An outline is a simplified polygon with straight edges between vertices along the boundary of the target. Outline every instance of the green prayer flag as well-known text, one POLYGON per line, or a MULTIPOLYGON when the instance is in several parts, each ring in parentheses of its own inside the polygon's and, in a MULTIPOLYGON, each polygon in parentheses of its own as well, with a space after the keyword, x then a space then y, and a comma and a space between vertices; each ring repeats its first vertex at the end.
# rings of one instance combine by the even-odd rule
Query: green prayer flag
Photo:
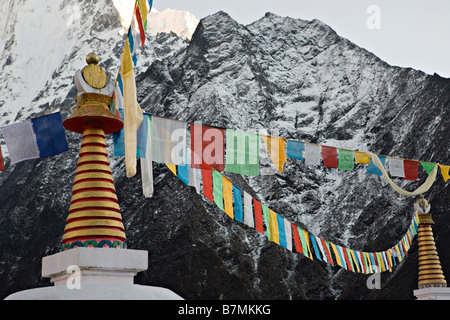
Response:
POLYGON ((212 169, 213 187, 213 197, 214 201, 219 208, 223 210, 224 210, 223 195, 223 178, 220 172, 213 170, 212 169))
POLYGON ((269 208, 263 204, 261 204, 263 216, 265 226, 266 226, 265 234, 269 240, 270 238, 271 240, 270 236, 270 219, 269 208))
POLYGON ((304 230, 299 227, 297 227, 299 236, 300 238, 303 251, 303 253, 306 257, 310 258, 310 254, 308 248, 304 233, 304 230))
POLYGON ((354 168, 354 151, 343 149, 338 149, 338 169, 352 171, 354 168))
POLYGON ((230 129, 226 129, 226 148, 225 171, 244 175, 255 176, 259 176, 259 135, 255 133, 246 132, 230 129))
POLYGON ((420 163, 424 169, 427 173, 429 175, 435 167, 436 165, 436 163, 422 162, 420 162, 420 163))

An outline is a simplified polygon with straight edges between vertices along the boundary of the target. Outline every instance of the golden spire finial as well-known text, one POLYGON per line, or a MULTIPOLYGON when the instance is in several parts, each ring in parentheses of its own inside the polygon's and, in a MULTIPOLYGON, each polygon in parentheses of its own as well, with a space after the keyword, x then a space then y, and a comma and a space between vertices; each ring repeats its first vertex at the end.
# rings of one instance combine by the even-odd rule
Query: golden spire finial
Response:
POLYGON ((107 84, 107 76, 105 72, 98 64, 100 60, 98 54, 91 52, 86 57, 87 66, 83 68, 82 73, 83 78, 87 84, 94 88, 99 89, 104 88, 107 84))

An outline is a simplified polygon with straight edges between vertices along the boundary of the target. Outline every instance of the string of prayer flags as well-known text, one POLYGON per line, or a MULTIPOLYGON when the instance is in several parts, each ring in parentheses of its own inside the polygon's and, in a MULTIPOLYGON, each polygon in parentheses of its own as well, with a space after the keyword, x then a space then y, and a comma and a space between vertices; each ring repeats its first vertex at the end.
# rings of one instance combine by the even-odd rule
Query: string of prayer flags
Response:
POLYGON ((4 138, 8 149, 11 164, 15 164, 26 160, 33 159, 42 158, 59 154, 68 150, 68 145, 60 113, 56 112, 51 114, 20 122, 3 127, 1 129, 4 138))
POLYGON ((338 168, 337 150, 335 147, 325 146, 321 146, 321 153, 324 165, 329 168, 338 168))
POLYGON ((192 151, 191 156, 191 166, 194 168, 211 170, 224 171, 225 169, 224 153, 225 149, 225 129, 218 128, 200 125, 192 122, 190 126, 191 130, 191 147, 192 151))
POLYGON ((152 116, 152 132, 151 136, 152 140, 152 155, 153 161, 169 164, 180 165, 186 165, 186 122, 156 116, 152 116))
POLYGON ((226 150, 225 171, 244 175, 255 176, 259 176, 259 135, 254 133, 230 129, 226 129, 226 150))
POLYGON ((287 160, 285 148, 286 140, 282 138, 264 135, 261 136, 264 142, 275 167, 279 173, 283 173, 284 165, 287 160))

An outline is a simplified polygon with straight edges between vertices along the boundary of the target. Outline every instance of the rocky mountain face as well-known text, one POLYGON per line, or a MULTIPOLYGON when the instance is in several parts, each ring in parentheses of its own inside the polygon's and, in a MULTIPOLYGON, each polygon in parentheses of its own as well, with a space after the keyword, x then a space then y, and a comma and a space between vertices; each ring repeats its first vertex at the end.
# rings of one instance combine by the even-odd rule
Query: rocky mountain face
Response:
MULTIPOLYGON (((448 164, 450 133, 447 117, 450 104, 450 80, 411 69, 390 66, 372 54, 340 36, 324 23, 317 20, 307 21, 268 14, 250 25, 239 24, 222 11, 201 20, 189 42, 170 34, 149 35, 148 45, 139 58, 137 83, 139 104, 147 113, 187 121, 201 121, 206 125, 245 130, 264 130, 285 138, 418 160, 448 164)), ((126 231, 128 247, 149 251, 149 269, 136 277, 135 283, 165 287, 188 299, 413 299, 413 290, 417 288, 417 240, 412 246, 408 258, 391 272, 381 273, 381 289, 369 289, 366 284, 369 275, 353 273, 289 251, 271 242, 253 229, 231 219, 192 188, 185 185, 162 165, 154 163, 155 195, 148 199, 142 196, 140 172, 133 178, 126 178, 124 159, 112 156, 112 138, 108 138, 111 164, 126 231)), ((277 212, 321 238, 361 251, 379 251, 392 247, 406 232, 412 217, 414 199, 400 196, 380 177, 366 173, 363 165, 350 172, 308 165, 290 158, 282 174, 253 177, 225 174, 237 185, 277 212)), ((23 162, 9 167, 0 177, 0 297, 28 288, 51 285, 40 276, 42 257, 56 251, 60 245, 71 196, 71 191, 81 136, 67 132, 70 150, 54 157, 23 162)), ((85 21, 73 31, 76 40, 55 67, 53 75, 33 99, 30 107, 12 111, 8 107, 14 99, 1 101, 2 125, 58 109, 66 119, 74 102, 75 89, 71 81, 76 69, 83 65, 87 47, 98 52, 104 68, 114 75, 123 43, 117 40, 113 8, 106 2, 97 8, 97 2, 84 1, 83 10, 104 14, 103 23, 93 30, 93 21, 85 21)), ((426 196, 432 207, 435 237, 445 276, 450 280, 450 252, 444 242, 450 235, 448 209, 449 189, 440 176, 426 196)), ((409 190, 416 189, 425 179, 422 171, 417 182, 395 180, 398 184, 409 190)), ((10 48, 14 47, 13 31, 9 37, 3 36, 10 48)), ((15 64, 3 62, 2 70, 15 70, 15 64)), ((8 83, 11 94, 20 88, 8 83)))

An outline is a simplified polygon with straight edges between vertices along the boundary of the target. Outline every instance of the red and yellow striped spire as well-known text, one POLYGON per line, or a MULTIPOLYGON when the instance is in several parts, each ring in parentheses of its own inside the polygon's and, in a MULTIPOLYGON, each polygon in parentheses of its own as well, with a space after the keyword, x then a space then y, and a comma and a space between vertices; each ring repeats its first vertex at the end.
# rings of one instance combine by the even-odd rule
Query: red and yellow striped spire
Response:
POLYGON ((61 246, 62 251, 75 247, 88 246, 103 247, 126 248, 126 238, 118 201, 116 194, 106 146, 105 134, 110 134, 122 130, 123 124, 109 109, 111 98, 108 94, 98 93, 99 89, 106 87, 106 79, 103 75, 104 71, 97 65, 99 59, 91 54, 87 59, 88 65, 84 70, 81 81, 85 81, 83 90, 87 84, 93 88, 92 92, 84 91, 77 95, 75 111, 63 123, 66 129, 82 134, 81 146, 72 191, 72 197, 61 246))

